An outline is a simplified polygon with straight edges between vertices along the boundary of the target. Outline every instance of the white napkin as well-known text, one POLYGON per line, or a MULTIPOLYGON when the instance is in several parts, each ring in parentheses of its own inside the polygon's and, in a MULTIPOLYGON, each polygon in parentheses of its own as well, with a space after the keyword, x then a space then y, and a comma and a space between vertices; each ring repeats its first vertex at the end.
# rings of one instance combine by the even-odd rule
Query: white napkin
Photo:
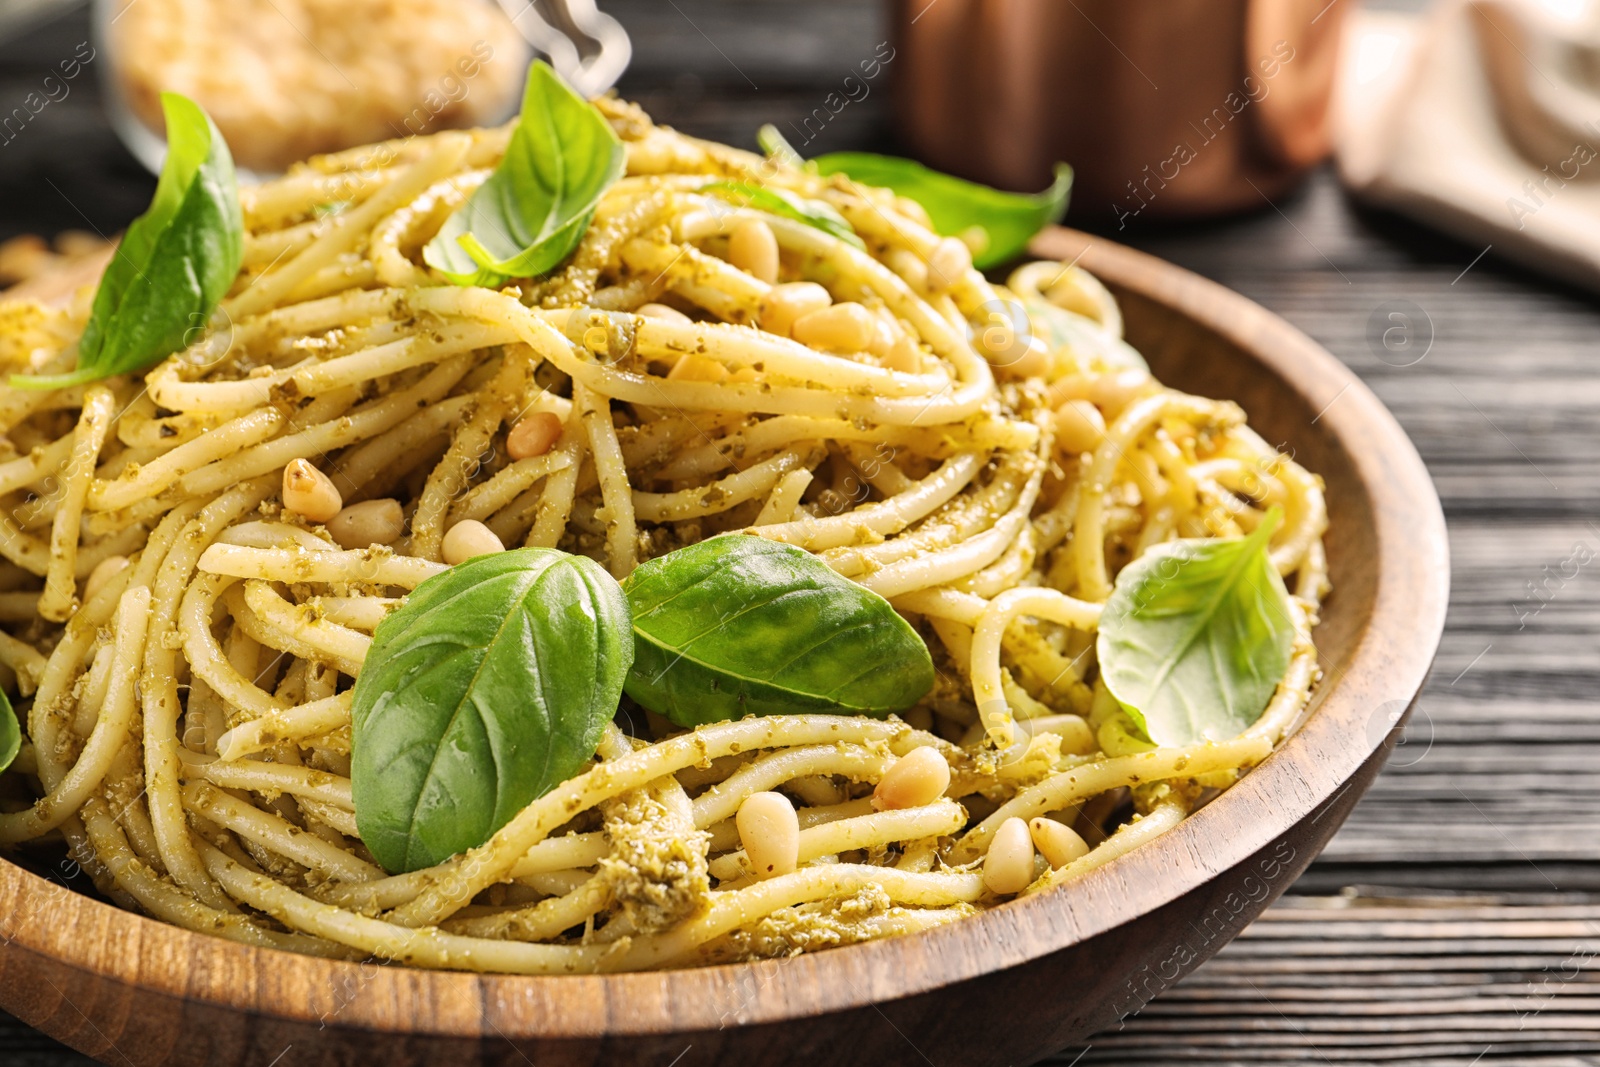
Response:
POLYGON ((1365 11, 1348 20, 1337 108, 1338 165, 1344 182, 1361 198, 1401 211, 1513 260, 1591 288, 1600 289, 1600 0, 1443 0, 1425 17, 1365 11))

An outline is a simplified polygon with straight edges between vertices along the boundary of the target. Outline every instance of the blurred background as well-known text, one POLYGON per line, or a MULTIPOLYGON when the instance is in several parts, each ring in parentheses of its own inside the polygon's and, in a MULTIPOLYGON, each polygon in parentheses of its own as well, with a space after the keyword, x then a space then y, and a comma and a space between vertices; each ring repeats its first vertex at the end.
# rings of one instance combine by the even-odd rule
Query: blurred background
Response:
POLYGON ((771 121, 806 155, 859 147, 915 156, 940 169, 1013 190, 1043 189, 1058 159, 1078 170, 1069 219, 1105 233, 1270 209, 1334 155, 1343 185, 1365 205, 1387 208, 1565 281, 1600 288, 1600 168, 1586 168, 1600 146, 1600 14, 1589 0, 1155 0, 807 0, 606 0, 410 0, 0 0, 0 196, 32 205, 27 217, 12 213, 0 232, 115 231, 144 203, 161 154, 159 91, 170 87, 197 99, 216 118, 242 168, 267 176, 312 153, 509 118, 531 53, 547 54, 569 80, 591 94, 613 88, 684 131, 751 148, 760 124, 771 121))
MULTIPOLYGON (((1321 0, 1164 0, 1132 6, 1113 0, 807 0, 607 0, 596 14, 591 0, 420 0, 240 0, 226 5, 178 0, 3 0, 0 4, 0 69, 17 91, 0 102, 4 193, 36 194, 66 139, 79 147, 61 191, 105 192, 107 226, 144 201, 130 154, 152 169, 159 164, 160 89, 184 91, 210 110, 244 167, 267 174, 309 154, 396 136, 502 121, 512 113, 532 40, 573 81, 592 92, 613 86, 661 121, 691 133, 753 148, 756 128, 772 121, 807 155, 858 147, 916 155, 942 169, 1014 189, 1044 187, 1058 158, 1078 167, 1075 219, 1196 216, 1260 205, 1248 182, 1269 194, 1285 191, 1331 148, 1332 85, 1350 3, 1321 0), (113 167, 125 168, 103 191, 78 182, 113 167), (128 151, 104 137, 109 122, 128 151)), ((70 227, 77 214, 69 205, 39 205, 43 220, 70 227)))
MULTIPOLYGON (((1592 565, 1600 550, 1600 38, 1600 2, 1576 0, 600 0, 600 7, 459 0, 235 0, 0 1, 0 285, 100 244, 148 205, 160 135, 146 126, 155 89, 179 87, 217 114, 240 161, 266 174, 301 152, 500 118, 511 111, 532 41, 574 80, 615 89, 677 129, 753 149, 758 126, 773 122, 805 156, 852 148, 911 155, 964 176, 1022 190, 1042 189, 1057 158, 1078 169, 1069 223, 1138 247, 1235 288, 1303 329, 1357 372, 1399 417, 1430 467, 1450 520, 1455 594, 1433 678, 1382 778, 1308 874, 1239 940, 1116 1031, 1059 1057, 1062 1064, 1307 1063, 1567 1067, 1600 1062, 1600 602, 1592 565)), ((14 1021, 0 1018, 0 1064, 35 1067, 87 1062, 14 1021)), ((1395 708, 1377 708, 1371 729, 1391 730, 1395 708)), ((944 1065, 933 1048, 906 1060, 944 1065)))

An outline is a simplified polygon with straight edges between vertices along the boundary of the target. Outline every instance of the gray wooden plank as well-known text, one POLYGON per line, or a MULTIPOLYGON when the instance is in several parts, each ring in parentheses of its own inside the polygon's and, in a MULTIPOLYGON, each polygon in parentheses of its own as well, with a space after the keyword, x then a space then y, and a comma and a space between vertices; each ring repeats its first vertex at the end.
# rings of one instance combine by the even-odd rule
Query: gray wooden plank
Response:
MULTIPOLYGON (((1592 959, 1552 993, 1539 980, 1600 939, 1584 927, 1600 904, 1599 687, 1600 529, 1600 374, 1593 340, 1600 332, 1594 297, 1547 284, 1488 256, 1462 274, 1479 251, 1384 214, 1354 209, 1324 174, 1295 195, 1243 219, 1110 234, 1217 279, 1272 308, 1328 347, 1371 385, 1411 433, 1437 482, 1450 520, 1455 588, 1444 647, 1404 747, 1328 850, 1287 897, 1216 959, 1082 1054, 1081 1064, 1271 1063, 1592 1065, 1600 1061, 1600 1013, 1592 959), (1368 340, 1369 320, 1395 298, 1421 306, 1434 335, 1426 358, 1407 367, 1368 340), (1478 899, 1374 903, 1375 886, 1391 892, 1475 889, 1478 899), (1549 579, 1580 543, 1597 552, 1572 578, 1549 579), (1555 1002, 1529 1021, 1516 1008, 1532 991, 1555 1002), (1361 883, 1368 899, 1341 895, 1361 883)), ((637 57, 621 89, 687 132, 748 145, 761 121, 798 121, 882 38, 881 8, 853 0, 790 4, 777 0, 605 0, 633 31, 637 57)), ((0 235, 122 225, 146 202, 151 185, 106 128, 88 82, 0 152, 0 235)), ((82 37, 83 21, 66 18, 0 50, 0 102, 19 97, 46 66, 82 37)), ((884 92, 877 91, 830 123, 815 149, 894 146, 884 92)), ((0 1062, 30 1067, 87 1062, 13 1020, 0 1018, 0 1062)))

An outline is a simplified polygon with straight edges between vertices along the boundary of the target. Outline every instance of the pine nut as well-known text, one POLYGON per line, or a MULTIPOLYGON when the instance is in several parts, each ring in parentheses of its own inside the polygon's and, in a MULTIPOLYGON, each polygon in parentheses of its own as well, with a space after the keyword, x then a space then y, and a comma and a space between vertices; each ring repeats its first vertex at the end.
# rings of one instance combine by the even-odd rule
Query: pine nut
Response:
POLYGON ((923 806, 938 800, 950 785, 950 770, 946 760, 934 747, 924 746, 914 749, 891 765, 877 784, 873 794, 872 806, 876 810, 892 810, 923 806))
POLYGON ((1052 404, 1057 405, 1069 399, 1085 399, 1089 396, 1092 377, 1083 373, 1075 371, 1058 379, 1051 384, 1049 394, 1052 404))
POLYGON ((894 346, 899 336, 899 329, 892 324, 884 314, 874 315, 873 334, 866 349, 872 354, 881 357, 887 356, 894 346))
POLYGON ((86 580, 82 598, 84 603, 89 602, 105 587, 107 583, 130 564, 128 557, 120 555, 112 555, 105 558, 92 569, 86 580))
POLYGON ((644 317, 681 324, 692 324, 693 320, 679 310, 664 304, 651 302, 643 305, 636 309, 635 314, 644 317))
POLYGON ((545 455, 559 438, 563 429, 563 423, 559 417, 549 412, 531 412, 518 420, 508 434, 506 445, 508 455, 515 461, 545 455))
POLYGON ((700 382, 722 382, 730 376, 728 369, 722 364, 708 358, 691 353, 681 356, 668 373, 667 379, 673 381, 700 382))
POLYGON ((962 240, 953 237, 941 239, 928 258, 927 288, 934 293, 944 292, 954 287, 962 281, 973 267, 971 250, 962 240))
POLYGON ((360 502, 346 507, 327 523, 328 532, 341 547, 350 550, 365 548, 374 545, 389 545, 400 537, 404 529, 404 511, 396 499, 386 498, 360 502))
POLYGON ((1110 374, 1099 376, 1091 380, 1088 389, 1088 397, 1104 414, 1108 420, 1113 419, 1133 401, 1159 389, 1147 371, 1136 368, 1126 368, 1110 374))
POLYGON ((1052 361, 1048 346, 1039 337, 1028 337, 1024 345, 1008 353, 1004 361, 995 363, 995 370, 1004 376, 1014 379, 1044 377, 1050 369, 1052 361))
POLYGON ((792 332, 796 341, 811 347, 848 352, 864 351, 871 343, 876 329, 876 319, 863 305, 853 302, 844 302, 804 315, 793 323, 792 332))
POLYGON ((884 187, 864 186, 860 190, 869 200, 881 207, 887 209, 894 207, 897 197, 893 190, 884 187))
POLYGON ((973 330, 972 347, 996 369, 1006 368, 1030 357, 1030 349, 1044 346, 1033 334, 1026 310, 1020 302, 1007 299, 986 302, 980 310, 980 317, 973 330))
POLYGON ((904 216, 926 229, 932 229, 932 221, 927 211, 918 201, 905 197, 896 197, 894 204, 895 210, 904 216))
POLYGON ((888 266, 915 290, 924 290, 927 284, 927 267, 924 261, 908 249, 896 248, 889 252, 885 261, 888 266))
POLYGON ((1105 421, 1099 410, 1087 400, 1075 399, 1066 401, 1055 409, 1055 445, 1066 455, 1075 455, 1093 451, 1104 439, 1106 427, 1105 421))
POLYGON ((705 210, 694 210, 685 213, 678 218, 674 226, 678 240, 683 243, 697 241, 723 231, 726 219, 725 213, 715 213, 705 210))
POLYGON ((282 483, 282 501, 286 508, 316 523, 324 523, 335 517, 343 507, 341 495, 330 479, 304 458, 293 459, 285 468, 282 483))
POLYGON ((1015 894, 1026 888, 1034 879, 1034 849, 1027 824, 1020 818, 1013 817, 1005 820, 994 834, 984 862, 983 871, 984 884, 992 892, 999 895, 1015 894))
POLYGON ((779 264, 779 247, 772 230, 766 222, 758 219, 744 219, 736 225, 729 239, 729 262, 739 269, 764 282, 771 284, 777 281, 779 264))
POLYGON ((761 329, 782 336, 789 336, 795 322, 802 316, 827 307, 832 304, 832 297, 824 287, 812 282, 795 282, 775 286, 767 295, 762 305, 758 320, 761 329))
POLYGON ((446 532, 441 542, 441 552, 445 563, 454 566, 475 557, 504 551, 505 547, 498 536, 484 524, 475 520, 464 520, 457 523, 446 532))
POLYGON ((917 343, 905 334, 900 334, 891 350, 883 358, 884 365, 892 370, 908 373, 920 373, 923 368, 922 352, 917 343))
POLYGON ((1032 842, 1052 868, 1059 868, 1085 855, 1090 851, 1090 847, 1078 833, 1064 824, 1045 817, 1037 817, 1029 821, 1028 827, 1032 842))
POLYGON ((980 255, 987 250, 991 242, 991 238, 987 229, 981 225, 975 224, 962 230, 956 237, 966 245, 971 255, 976 256, 980 255))
POLYGON ((798 818, 790 801, 779 792, 757 792, 746 798, 737 812, 735 820, 741 844, 758 879, 791 873, 798 866, 799 832, 798 818))

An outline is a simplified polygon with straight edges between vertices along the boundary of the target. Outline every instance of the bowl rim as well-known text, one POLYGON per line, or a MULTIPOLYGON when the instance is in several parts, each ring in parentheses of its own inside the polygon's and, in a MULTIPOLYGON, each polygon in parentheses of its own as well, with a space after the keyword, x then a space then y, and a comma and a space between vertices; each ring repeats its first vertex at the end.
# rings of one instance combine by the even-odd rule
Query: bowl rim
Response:
POLYGON ((1378 545, 1373 607, 1338 678, 1325 678, 1304 725, 1249 775, 1162 837, 1163 847, 1137 849, 1065 887, 1039 893, 925 932, 784 959, 692 969, 600 975, 522 976, 373 966, 245 945, 186 930, 77 893, 0 857, 0 948, 25 950, 91 976, 184 1001, 290 1023, 331 1023, 341 1029, 447 1037, 480 1037, 489 1025, 503 1038, 573 1039, 689 1033, 827 1014, 907 998, 1047 956, 1128 922, 1179 898, 1273 843, 1335 794, 1384 743, 1388 732, 1369 729, 1377 707, 1409 706, 1422 687, 1442 635, 1449 584, 1448 542, 1439 497, 1415 448, 1388 410, 1350 370, 1294 326, 1234 291, 1164 261, 1096 236, 1054 226, 1034 240, 1037 255, 1078 263, 1112 285, 1165 306, 1229 341, 1302 398, 1348 454, 1360 484, 1382 496, 1372 515, 1378 545), (244 979, 226 982, 188 982, 189 969, 244 979), (338 999, 355 982, 362 995, 338 999))

